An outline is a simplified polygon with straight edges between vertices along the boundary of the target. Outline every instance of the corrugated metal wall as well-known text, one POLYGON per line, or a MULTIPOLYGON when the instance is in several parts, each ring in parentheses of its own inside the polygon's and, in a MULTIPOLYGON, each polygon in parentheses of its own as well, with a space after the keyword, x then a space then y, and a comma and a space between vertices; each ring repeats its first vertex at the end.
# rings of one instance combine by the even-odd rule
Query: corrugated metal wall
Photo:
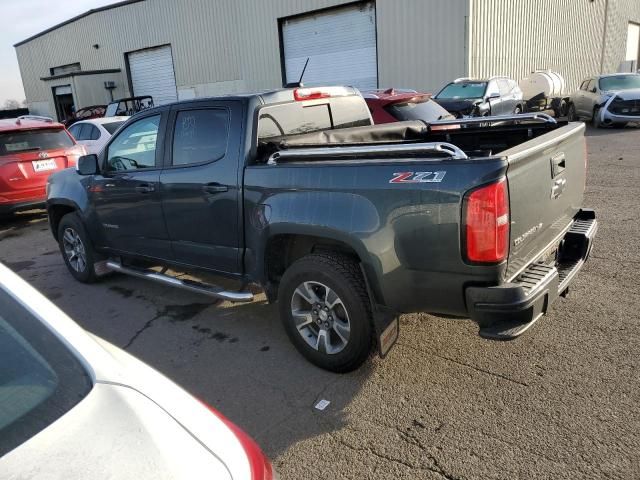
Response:
MULTIPOLYGON (((17 52, 27 99, 31 103, 49 102, 53 110, 50 86, 39 79, 48 76, 50 67, 79 62, 83 70, 120 68, 126 80, 125 52, 171 43, 179 97, 190 97, 280 87, 282 83, 278 19, 353 2, 341 0, 147 0, 93 14, 57 29, 18 47, 17 52)), ((434 90, 447 80, 465 73, 465 29, 468 0, 404 0, 400 9, 397 0, 376 0, 379 85, 434 90), (442 35, 449 35, 445 43, 442 35)))
MULTIPOLYGON (((554 68, 564 75, 571 90, 585 76, 605 70, 616 70, 624 49, 628 19, 640 20, 640 0, 446 0, 376 0, 376 18, 379 85, 435 91, 447 80, 463 75, 482 76, 504 73, 520 79, 536 68, 554 68), (607 39, 603 47, 606 10, 607 14, 607 39)), ((282 83, 278 19, 352 2, 341 0, 147 0, 95 13, 61 27, 16 48, 27 99, 32 104, 52 106, 51 85, 39 79, 49 76, 51 67, 80 62, 83 70, 121 68, 126 83, 125 52, 171 43, 179 98, 279 87, 282 83)))
POLYGON ((517 79, 523 78, 536 69, 550 68, 562 74, 567 82, 567 91, 570 92, 578 87, 582 79, 590 75, 617 71, 619 63, 624 58, 628 19, 640 18, 640 0, 537 0, 533 1, 513 0, 471 0, 470 72, 472 76, 480 77, 499 74, 505 74, 517 79))

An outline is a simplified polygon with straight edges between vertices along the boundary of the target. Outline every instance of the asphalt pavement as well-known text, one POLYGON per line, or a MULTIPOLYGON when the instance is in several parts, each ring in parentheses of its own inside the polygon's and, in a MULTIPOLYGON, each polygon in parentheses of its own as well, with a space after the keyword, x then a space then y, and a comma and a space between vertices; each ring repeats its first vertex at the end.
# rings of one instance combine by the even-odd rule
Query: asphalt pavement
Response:
POLYGON ((636 270, 640 265, 640 128, 587 131, 589 170, 584 207, 595 208, 601 225, 591 258, 572 285, 569 297, 554 304, 549 314, 522 337, 509 343, 481 339, 473 322, 418 314, 401 316, 399 341, 384 361, 377 358, 353 374, 330 374, 309 364, 293 348, 280 325, 275 305, 268 305, 261 294, 251 305, 211 304, 211 299, 121 275, 113 275, 94 285, 78 284, 67 271, 42 212, 28 212, 0 225, 0 260, 29 281, 85 328, 136 355, 224 413, 259 442, 284 479, 640 479, 640 282, 636 270), (322 412, 314 407, 322 399, 331 402, 322 412))

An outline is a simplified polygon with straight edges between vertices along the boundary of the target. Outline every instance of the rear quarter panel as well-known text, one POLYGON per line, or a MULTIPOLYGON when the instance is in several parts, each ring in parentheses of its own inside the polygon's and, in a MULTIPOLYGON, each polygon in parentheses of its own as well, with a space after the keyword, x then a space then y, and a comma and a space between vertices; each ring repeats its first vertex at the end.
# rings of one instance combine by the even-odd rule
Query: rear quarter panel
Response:
POLYGON ((460 229, 461 207, 464 193, 472 187, 495 180, 505 173, 506 161, 494 158, 482 160, 434 160, 335 162, 307 162, 269 166, 252 166, 245 169, 246 267, 253 278, 263 278, 265 266, 264 251, 270 236, 281 234, 299 234, 323 237, 340 241, 350 245, 360 257, 377 302, 399 311, 430 311, 446 313, 465 313, 462 282, 477 279, 481 281, 497 281, 501 268, 472 266, 464 263, 460 250, 460 229), (446 172, 440 183, 389 183, 400 172, 436 172, 446 172))

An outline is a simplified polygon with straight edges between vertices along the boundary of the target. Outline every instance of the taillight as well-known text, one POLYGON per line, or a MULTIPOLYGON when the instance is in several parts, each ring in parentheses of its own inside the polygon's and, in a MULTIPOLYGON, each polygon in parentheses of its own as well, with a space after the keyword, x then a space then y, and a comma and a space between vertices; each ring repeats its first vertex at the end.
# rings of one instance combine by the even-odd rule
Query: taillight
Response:
POLYGON ((249 437, 246 433, 215 409, 204 402, 202 403, 208 410, 219 418, 234 434, 242 446, 247 456, 251 472, 251 480, 273 480, 273 472, 271 464, 260 448, 251 437, 249 437))
POLYGON ((469 262, 480 263, 499 263, 508 256, 510 227, 508 190, 505 178, 475 190, 466 197, 464 210, 465 226, 464 239, 466 258, 469 262))
POLYGON ((298 88, 293 91, 294 100, 299 101, 313 100, 315 99, 330 98, 331 96, 328 91, 316 88, 298 88))

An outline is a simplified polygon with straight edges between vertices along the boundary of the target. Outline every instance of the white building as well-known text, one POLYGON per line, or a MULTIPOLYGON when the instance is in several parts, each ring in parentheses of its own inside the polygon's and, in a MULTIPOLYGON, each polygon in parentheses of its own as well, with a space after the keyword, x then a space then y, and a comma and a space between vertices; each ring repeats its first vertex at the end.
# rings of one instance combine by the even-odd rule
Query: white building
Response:
POLYGON ((436 92, 445 82, 460 76, 480 77, 501 74, 520 79, 536 68, 552 68, 566 78, 568 91, 576 88, 582 78, 594 74, 636 68, 640 41, 640 0, 370 0, 355 2, 336 0, 129 0, 90 11, 40 33, 15 45, 30 112, 63 117, 73 109, 109 102, 109 85, 115 98, 136 95, 152 95, 156 104, 195 97, 279 87, 288 82, 297 81, 307 57, 310 61, 304 77, 304 84, 350 84, 361 88, 400 87, 436 92))

